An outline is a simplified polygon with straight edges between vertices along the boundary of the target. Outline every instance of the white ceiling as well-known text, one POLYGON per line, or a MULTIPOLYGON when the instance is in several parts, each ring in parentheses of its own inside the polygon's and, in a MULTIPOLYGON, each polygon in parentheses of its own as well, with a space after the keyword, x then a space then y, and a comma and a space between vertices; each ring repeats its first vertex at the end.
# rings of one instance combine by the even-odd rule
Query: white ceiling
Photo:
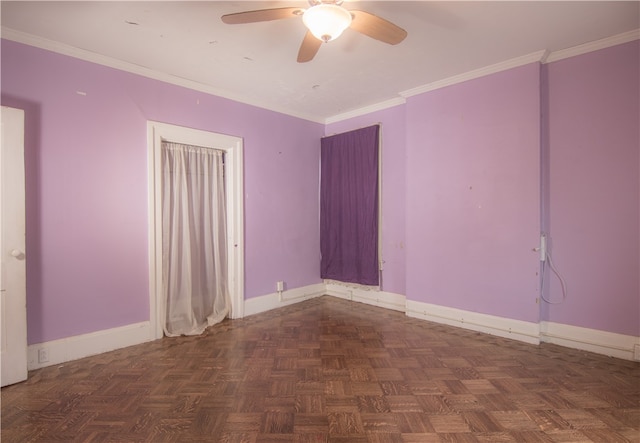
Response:
POLYGON ((2 37, 37 45, 184 85, 240 101, 320 122, 389 100, 398 100, 402 92, 547 49, 550 53, 640 29, 640 1, 569 1, 565 2, 543 1, 486 2, 482 1, 344 1, 345 8, 363 10, 383 17, 408 31, 408 37, 397 46, 386 45, 349 29, 337 40, 323 45, 313 61, 305 64, 296 63, 296 57, 305 29, 300 18, 240 25, 224 25, 220 19, 221 15, 240 11, 289 6, 307 7, 306 1, 187 1, 173 2, 75 1, 67 2, 1 1, 2 37))

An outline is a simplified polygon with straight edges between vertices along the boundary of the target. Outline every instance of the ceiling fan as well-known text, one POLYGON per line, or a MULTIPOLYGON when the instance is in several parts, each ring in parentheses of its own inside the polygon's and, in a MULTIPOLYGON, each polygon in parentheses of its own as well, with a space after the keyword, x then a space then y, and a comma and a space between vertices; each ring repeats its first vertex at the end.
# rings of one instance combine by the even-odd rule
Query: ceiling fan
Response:
POLYGON ((367 36, 392 45, 400 43, 408 35, 405 30, 386 20, 368 12, 357 10, 348 10, 342 6, 344 0, 308 0, 310 8, 304 9, 297 7, 286 7, 247 11, 223 15, 220 19, 227 24, 242 24, 291 18, 301 16, 304 23, 308 30, 304 37, 297 56, 297 61, 301 63, 311 61, 314 57, 322 44, 337 38, 346 28, 350 28, 367 36))

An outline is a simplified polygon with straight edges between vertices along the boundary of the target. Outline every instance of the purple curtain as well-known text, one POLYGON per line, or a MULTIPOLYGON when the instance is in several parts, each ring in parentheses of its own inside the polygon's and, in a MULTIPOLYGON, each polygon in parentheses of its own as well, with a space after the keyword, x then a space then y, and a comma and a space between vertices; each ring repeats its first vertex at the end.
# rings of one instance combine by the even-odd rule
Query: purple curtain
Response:
POLYGON ((323 138, 321 142, 321 185, 320 206, 321 278, 370 285, 379 285, 378 260, 378 158, 379 124, 346 133, 323 138))

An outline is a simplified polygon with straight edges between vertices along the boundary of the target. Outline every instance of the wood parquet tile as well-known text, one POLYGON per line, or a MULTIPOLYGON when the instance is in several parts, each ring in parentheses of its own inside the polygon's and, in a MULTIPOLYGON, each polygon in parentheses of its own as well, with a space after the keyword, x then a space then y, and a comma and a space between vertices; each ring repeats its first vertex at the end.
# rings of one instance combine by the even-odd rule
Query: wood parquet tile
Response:
POLYGON ((326 296, 240 320, 227 320, 198 337, 169 338, 31 372, 26 382, 1 389, 1 436, 3 442, 158 442, 291 443, 570 442, 640 442, 640 364, 545 344, 535 346, 406 317, 401 313, 326 296))

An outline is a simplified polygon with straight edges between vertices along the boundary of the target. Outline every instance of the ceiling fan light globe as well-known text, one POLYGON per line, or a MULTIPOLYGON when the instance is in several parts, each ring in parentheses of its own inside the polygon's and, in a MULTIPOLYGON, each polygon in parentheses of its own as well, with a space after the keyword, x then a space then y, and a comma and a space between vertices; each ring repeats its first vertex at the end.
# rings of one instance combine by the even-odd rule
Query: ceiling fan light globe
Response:
POLYGON ((314 36, 320 40, 327 42, 336 39, 344 30, 350 26, 352 18, 351 14, 345 9, 335 4, 319 4, 306 10, 303 15, 303 21, 305 25, 314 36))

